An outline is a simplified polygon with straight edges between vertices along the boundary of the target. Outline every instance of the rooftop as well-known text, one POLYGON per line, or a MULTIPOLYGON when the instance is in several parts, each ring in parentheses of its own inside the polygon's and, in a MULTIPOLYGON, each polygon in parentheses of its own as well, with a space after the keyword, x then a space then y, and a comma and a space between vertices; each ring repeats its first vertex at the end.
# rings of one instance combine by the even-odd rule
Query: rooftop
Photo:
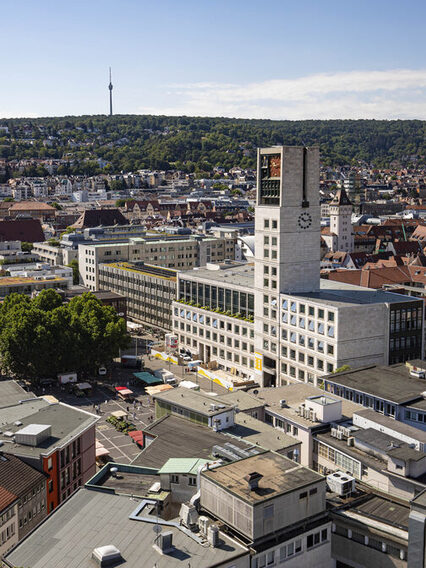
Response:
POLYGON ((38 458, 40 454, 47 455, 60 445, 66 444, 82 431, 93 425, 98 421, 99 417, 82 410, 60 403, 51 403, 41 398, 30 400, 1 409, 0 426, 3 433, 1 438, 4 443, 2 447, 3 451, 18 456, 38 458), (32 446, 14 443, 12 436, 4 436, 5 431, 13 434, 32 424, 42 424, 51 426, 51 436, 43 441, 37 446, 32 446), (19 421, 21 425, 15 425, 19 421))
POLYGON ((102 265, 107 268, 113 268, 129 272, 146 275, 147 276, 172 280, 176 281, 177 271, 175 270, 142 263, 121 262, 117 262, 109 264, 102 265))
POLYGON ((153 530, 154 523, 129 518, 138 506, 138 501, 127 497, 81 488, 51 515, 47 518, 16 547, 6 555, 7 564, 12 567, 27 566, 34 568, 93 568, 92 552, 94 548, 111 544, 119 548, 124 561, 119 565, 129 568, 151 567, 155 565, 159 568, 181 568, 189 563, 198 568, 207 568, 220 563, 233 564, 238 557, 247 553, 247 550, 221 533, 219 546, 214 548, 202 545, 175 526, 166 525, 162 528, 173 533, 173 552, 162 555, 152 547, 156 536, 153 530))
MULTIPOLYGON (((377 290, 337 281, 322 279, 320 281, 320 292, 292 294, 293 297, 327 307, 345 307, 366 304, 391 303, 398 303, 410 301, 421 301, 414 298, 408 298, 402 295, 382 290, 377 290)), ((211 283, 219 282, 223 285, 229 284, 243 288, 247 291, 254 291, 254 263, 240 263, 235 262, 216 265, 217 269, 203 268, 185 272, 180 278, 195 280, 201 280, 211 283)))
POLYGON ((286 493, 291 492, 325 480, 323 476, 279 454, 270 451, 202 472, 201 476, 224 488, 228 491, 249 504, 254 505, 286 493), (244 478, 255 472, 261 475, 257 489, 251 490, 244 478))
POLYGON ((370 420, 381 426, 388 428, 417 440, 423 443, 426 443, 426 432, 422 430, 396 420, 390 417, 381 414, 370 409, 365 409, 361 410, 357 410, 354 414, 362 418, 370 420))
POLYGON ((230 410, 234 407, 230 405, 223 404, 211 397, 200 392, 189 389, 181 388, 176 388, 171 390, 154 395, 153 399, 186 408, 194 412, 208 416, 214 416, 230 410))
POLYGON ((234 426, 225 430, 224 432, 248 442, 266 450, 270 450, 279 452, 294 446, 300 445, 300 441, 287 435, 279 430, 262 421, 252 417, 244 413, 238 413, 234 419, 234 426))
POLYGON ((145 436, 150 435, 154 440, 133 460, 133 464, 153 468, 161 468, 169 458, 202 458, 208 460, 212 458, 213 447, 217 445, 221 446, 230 441, 235 445, 243 449, 249 448, 247 443, 230 437, 220 432, 214 432, 211 428, 193 423, 184 418, 166 415, 144 431, 145 436))
POLYGON ((158 472, 160 474, 183 474, 196 475, 200 467, 205 465, 209 460, 197 458, 170 458, 161 468, 158 472))
POLYGON ((9 406, 17 403, 21 401, 26 399, 35 398, 35 396, 32 392, 28 392, 23 389, 16 381, 12 380, 6 381, 0 381, 0 408, 9 406))
POLYGON ((398 404, 402 404, 412 402, 419 398, 423 399, 422 394, 426 389, 426 380, 412 377, 408 368, 405 364, 401 363, 389 366, 371 366, 347 371, 331 375, 325 376, 324 380, 328 382, 336 384, 368 394, 398 404))
MULTIPOLYGON (((324 396, 324 390, 306 383, 295 383, 280 387, 255 389, 259 393, 255 396, 260 400, 266 403, 266 410, 269 410, 276 415, 293 421, 307 428, 313 428, 322 424, 321 422, 308 420, 296 413, 300 404, 310 397, 315 396, 324 396), (281 400, 285 401, 285 406, 281 407, 281 400)), ((334 400, 342 402, 342 420, 351 418, 354 412, 362 409, 362 406, 347 400, 329 396, 334 400)))
POLYGON ((5 489, 11 493, 16 497, 20 497, 27 494, 36 484, 40 484, 46 479, 44 474, 29 465, 13 455, 9 454, 0 453, 0 484, 1 488, 5 489))
POLYGON ((262 401, 261 401, 256 397, 242 390, 235 391, 219 395, 220 400, 228 404, 235 405, 241 412, 257 408, 262 407, 266 404, 262 401))

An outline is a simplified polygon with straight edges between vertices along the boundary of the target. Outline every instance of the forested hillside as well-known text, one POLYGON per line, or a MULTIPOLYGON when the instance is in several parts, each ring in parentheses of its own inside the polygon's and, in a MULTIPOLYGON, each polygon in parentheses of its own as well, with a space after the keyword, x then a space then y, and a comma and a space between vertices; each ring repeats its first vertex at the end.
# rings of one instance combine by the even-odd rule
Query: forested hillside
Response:
POLYGON ((426 122, 413 120, 389 121, 363 120, 331 120, 283 121, 216 118, 123 115, 108 117, 102 116, 26 119, 0 119, 0 126, 8 126, 9 134, 0 131, 0 158, 12 159, 29 158, 59 158, 71 160, 67 173, 79 173, 79 169, 86 169, 88 160, 94 160, 91 167, 97 171, 100 159, 108 164, 104 170, 111 172, 130 171, 143 168, 158 169, 176 168, 187 171, 210 172, 215 165, 228 169, 233 166, 254 167, 256 147, 280 144, 318 144, 321 149, 323 165, 339 165, 364 162, 383 167, 395 162, 403 165, 411 163, 425 164, 426 122))

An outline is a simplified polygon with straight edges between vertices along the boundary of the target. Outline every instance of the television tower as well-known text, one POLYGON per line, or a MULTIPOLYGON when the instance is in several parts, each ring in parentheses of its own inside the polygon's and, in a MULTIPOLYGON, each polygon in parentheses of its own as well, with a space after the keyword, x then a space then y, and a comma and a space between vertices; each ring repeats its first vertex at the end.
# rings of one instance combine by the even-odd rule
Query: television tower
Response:
POLYGON ((111 77, 111 67, 109 67, 109 78, 110 80, 108 88, 109 90, 110 108, 110 110, 109 115, 112 116, 113 115, 112 98, 112 93, 113 87, 111 77))

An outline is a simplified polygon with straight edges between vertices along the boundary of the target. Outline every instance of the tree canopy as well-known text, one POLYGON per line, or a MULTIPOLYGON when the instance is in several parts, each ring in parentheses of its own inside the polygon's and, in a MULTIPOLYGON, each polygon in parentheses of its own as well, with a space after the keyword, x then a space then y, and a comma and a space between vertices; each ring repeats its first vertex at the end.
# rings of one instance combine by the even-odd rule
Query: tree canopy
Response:
MULTIPOLYGON (((255 167, 257 147, 281 144, 298 145, 320 145, 323 164, 336 166, 364 162, 380 167, 395 161, 401 164, 426 164, 426 122, 418 120, 311 120, 297 121, 198 117, 134 115, 117 115, 110 117, 99 115, 92 116, 25 119, 6 119, 1 122, 10 129, 0 140, 0 157, 7 160, 30 158, 60 158, 68 161, 59 167, 58 174, 81 174, 92 175, 102 172, 118 174, 145 168, 154 169, 179 169, 201 177, 218 165, 228 169, 234 166, 249 168, 255 167), (30 145, 26 140, 29 135, 33 141, 30 145)), ((31 166, 26 175, 47 176, 46 170, 40 166, 31 166)), ((125 189, 125 181, 121 179, 112 182, 112 189, 125 189)))
POLYGON ((74 298, 68 303, 64 304, 61 296, 53 290, 45 290, 32 299, 27 296, 15 293, 8 295, 0 306, 0 356, 2 369, 20 378, 24 378, 36 383, 43 378, 52 378, 61 372, 76 371, 82 373, 90 373, 101 365, 108 363, 119 354, 119 349, 127 346, 129 341, 124 319, 120 318, 111 306, 105 306, 89 292, 74 298))

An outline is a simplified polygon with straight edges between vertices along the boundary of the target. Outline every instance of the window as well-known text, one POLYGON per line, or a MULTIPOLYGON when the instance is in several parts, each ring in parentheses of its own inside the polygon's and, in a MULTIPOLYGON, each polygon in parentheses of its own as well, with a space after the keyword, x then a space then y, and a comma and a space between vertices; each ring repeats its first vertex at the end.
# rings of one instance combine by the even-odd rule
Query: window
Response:
POLYGON ((327 333, 328 337, 330 337, 334 338, 334 325, 328 325, 327 328, 327 333))
POLYGON ((308 495, 306 491, 299 494, 299 500, 301 500, 307 498, 307 494, 308 495))
POLYGON ((331 355, 335 354, 334 353, 334 346, 329 344, 327 346, 327 353, 331 355))
POLYGON ((171 483, 175 484, 179 484, 179 476, 174 474, 172 474, 171 477, 171 483))
POLYGON ((272 220, 272 229, 277 229, 277 220, 272 220))
POLYGON ((269 229, 269 219, 264 219, 264 229, 269 229))
POLYGON ((273 237, 272 236, 271 241, 272 246, 277 246, 277 237, 273 237))
POLYGON ((197 484, 196 477, 189 477, 188 481, 188 485, 191 486, 196 486, 197 484))
POLYGON ((264 245, 269 245, 269 236, 264 236, 264 245))

